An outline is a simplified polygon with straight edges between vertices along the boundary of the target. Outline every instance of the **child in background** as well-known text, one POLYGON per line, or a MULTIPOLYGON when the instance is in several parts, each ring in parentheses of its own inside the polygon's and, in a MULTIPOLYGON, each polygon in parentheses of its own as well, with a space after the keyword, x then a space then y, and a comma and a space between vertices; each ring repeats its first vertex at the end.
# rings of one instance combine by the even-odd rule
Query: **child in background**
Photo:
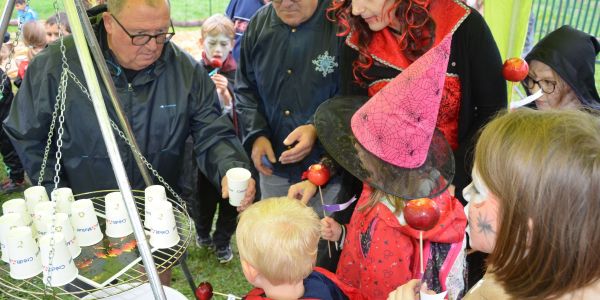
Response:
POLYGON ((265 199, 252 205, 240 214, 239 221, 236 232, 236 236, 243 272, 246 278, 255 288, 244 299, 248 299, 356 299, 357 294, 354 289, 341 286, 333 273, 321 268, 315 267, 318 243, 320 235, 320 227, 319 218, 312 208, 306 206, 299 201, 286 197, 265 199))
POLYGON ((233 86, 237 65, 231 54, 235 35, 233 22, 227 17, 221 14, 215 14, 207 19, 203 24, 201 28, 201 36, 199 40, 199 46, 203 49, 202 56, 202 61, 213 81, 216 86, 218 95, 223 111, 228 113, 232 111, 233 93, 233 86), (213 62, 216 60, 220 61, 222 66, 216 66, 213 62), (215 71, 216 67, 220 68, 215 71))
POLYGON ((41 22, 36 21, 27 23, 23 27, 23 41, 25 45, 28 49, 27 50, 26 58, 18 62, 18 75, 14 83, 19 88, 23 79, 29 63, 34 57, 46 47, 46 33, 44 25, 41 22))
MULTIPOLYGON (((203 173, 198 171, 195 160, 191 156, 193 146, 191 140, 187 140, 184 161, 192 161, 183 171, 181 182, 182 196, 188 203, 188 207, 196 227, 197 236, 196 245, 202 248, 215 249, 217 258, 220 263, 227 263, 233 259, 233 253, 230 245, 231 237, 235 231, 237 212, 236 207, 229 205, 227 201, 222 199, 220 191, 213 186, 203 173), (211 235, 213 220, 219 204, 219 211, 215 232, 211 235)), ((217 14, 210 17, 203 23, 199 45, 203 50, 201 61, 214 82, 223 114, 233 118, 234 127, 237 131, 237 120, 233 111, 233 82, 235 76, 236 64, 231 55, 234 36, 233 22, 223 15, 217 14), (217 60, 221 61, 221 66, 213 66, 212 60, 217 60)))
POLYGON ((71 30, 69 25, 67 15, 63 12, 58 13, 52 16, 47 19, 45 24, 46 36, 46 43, 49 44, 55 41, 59 38, 61 33, 64 37, 71 34, 71 30))
POLYGON ((17 11, 17 20, 11 20, 10 25, 16 25, 21 24, 23 25, 29 22, 36 21, 37 19, 37 13, 27 5, 26 0, 16 0, 15 3, 15 8, 17 11))

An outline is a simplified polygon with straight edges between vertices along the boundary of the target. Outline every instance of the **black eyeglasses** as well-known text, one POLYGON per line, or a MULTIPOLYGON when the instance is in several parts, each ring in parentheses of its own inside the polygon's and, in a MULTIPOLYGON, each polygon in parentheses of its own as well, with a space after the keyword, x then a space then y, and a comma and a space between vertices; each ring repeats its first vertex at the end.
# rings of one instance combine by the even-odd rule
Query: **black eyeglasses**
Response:
POLYGON ((145 34, 130 34, 126 29, 112 13, 111 16, 116 22, 131 39, 133 45, 140 46, 146 45, 153 37, 157 44, 164 44, 168 42, 175 34, 174 28, 171 20, 170 23, 170 27, 173 32, 161 33, 155 35, 145 34))
POLYGON ((537 81, 532 78, 528 76, 522 81, 524 86, 528 89, 533 89, 536 84, 539 86, 544 93, 549 94, 553 93, 555 89, 557 83, 556 81, 542 80, 537 81))

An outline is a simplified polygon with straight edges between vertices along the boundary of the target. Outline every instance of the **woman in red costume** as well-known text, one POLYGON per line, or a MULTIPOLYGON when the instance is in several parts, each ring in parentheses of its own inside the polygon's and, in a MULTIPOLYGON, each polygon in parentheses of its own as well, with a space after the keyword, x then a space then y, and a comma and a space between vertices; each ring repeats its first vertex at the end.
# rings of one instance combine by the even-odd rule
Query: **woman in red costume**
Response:
MULTIPOLYGON (((437 128, 443 133, 453 150, 456 164, 456 173, 452 183, 459 192, 470 182, 471 158, 468 154, 473 147, 475 133, 498 111, 506 107, 506 84, 501 74, 502 62, 495 42, 487 25, 479 13, 458 0, 336 0, 330 10, 330 18, 339 23, 342 35, 346 35, 346 44, 341 61, 342 86, 341 93, 347 95, 373 95, 431 48, 439 44, 446 35, 452 35, 450 55, 447 65, 446 77, 438 117, 437 128)), ((469 285, 474 284, 482 275, 483 260, 479 254, 469 255, 469 285)))

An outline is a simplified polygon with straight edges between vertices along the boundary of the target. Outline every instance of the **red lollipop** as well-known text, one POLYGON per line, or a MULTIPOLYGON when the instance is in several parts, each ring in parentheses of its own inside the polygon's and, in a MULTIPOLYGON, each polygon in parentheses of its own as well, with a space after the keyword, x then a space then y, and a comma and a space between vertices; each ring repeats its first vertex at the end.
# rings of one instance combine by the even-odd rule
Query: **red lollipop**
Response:
POLYGON ((404 218, 409 226, 419 231, 420 237, 420 269, 422 275, 424 273, 423 254, 423 232, 432 229, 438 223, 440 216, 439 208, 435 202, 428 198, 419 198, 421 199, 410 200, 403 209, 404 218))
POLYGON ((202 300, 209 300, 212 298, 213 294, 213 290, 212 285, 208 282, 201 282, 196 289, 195 292, 197 299, 202 300))
POLYGON ((322 164, 314 164, 309 167, 307 177, 310 182, 318 186, 320 186, 325 185, 328 181, 330 177, 330 173, 328 169, 322 164))
MULTIPOLYGON (((322 191, 321 186, 326 184, 330 178, 330 173, 328 169, 325 165, 318 163, 320 164, 314 164, 310 166, 307 172, 307 177, 310 182, 318 186, 320 197, 321 202, 323 209, 323 215, 327 217, 324 207, 325 206, 322 191)), ((331 259, 331 252, 330 241, 328 241, 328 248, 329 256, 331 259)), ((336 250, 338 247, 337 241, 335 242, 336 250)))
POLYGON ((417 230, 426 231, 432 229, 438 223, 440 216, 440 212, 438 207, 436 203, 432 200, 428 198, 422 198, 418 199, 412 200, 407 203, 403 210, 404 217, 409 226, 417 230))
POLYGON ((222 67, 222 63, 221 59, 215 58, 213 59, 212 59, 210 63, 211 67, 216 68, 220 68, 222 67))
POLYGON ((519 82, 523 80, 527 77, 529 71, 529 67, 526 61, 521 58, 517 57, 512 58, 508 59, 504 62, 502 72, 503 77, 507 80, 513 82, 519 82))

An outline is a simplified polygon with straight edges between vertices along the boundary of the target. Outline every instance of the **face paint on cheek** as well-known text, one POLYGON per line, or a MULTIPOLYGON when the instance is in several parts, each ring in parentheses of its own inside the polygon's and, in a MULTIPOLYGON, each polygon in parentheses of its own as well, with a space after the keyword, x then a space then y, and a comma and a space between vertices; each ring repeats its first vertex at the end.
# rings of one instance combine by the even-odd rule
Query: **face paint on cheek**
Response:
POLYGON ((209 60, 216 58, 223 60, 228 56, 232 49, 232 42, 230 38, 223 34, 219 34, 217 35, 208 35, 205 39, 203 45, 206 55, 209 60))

